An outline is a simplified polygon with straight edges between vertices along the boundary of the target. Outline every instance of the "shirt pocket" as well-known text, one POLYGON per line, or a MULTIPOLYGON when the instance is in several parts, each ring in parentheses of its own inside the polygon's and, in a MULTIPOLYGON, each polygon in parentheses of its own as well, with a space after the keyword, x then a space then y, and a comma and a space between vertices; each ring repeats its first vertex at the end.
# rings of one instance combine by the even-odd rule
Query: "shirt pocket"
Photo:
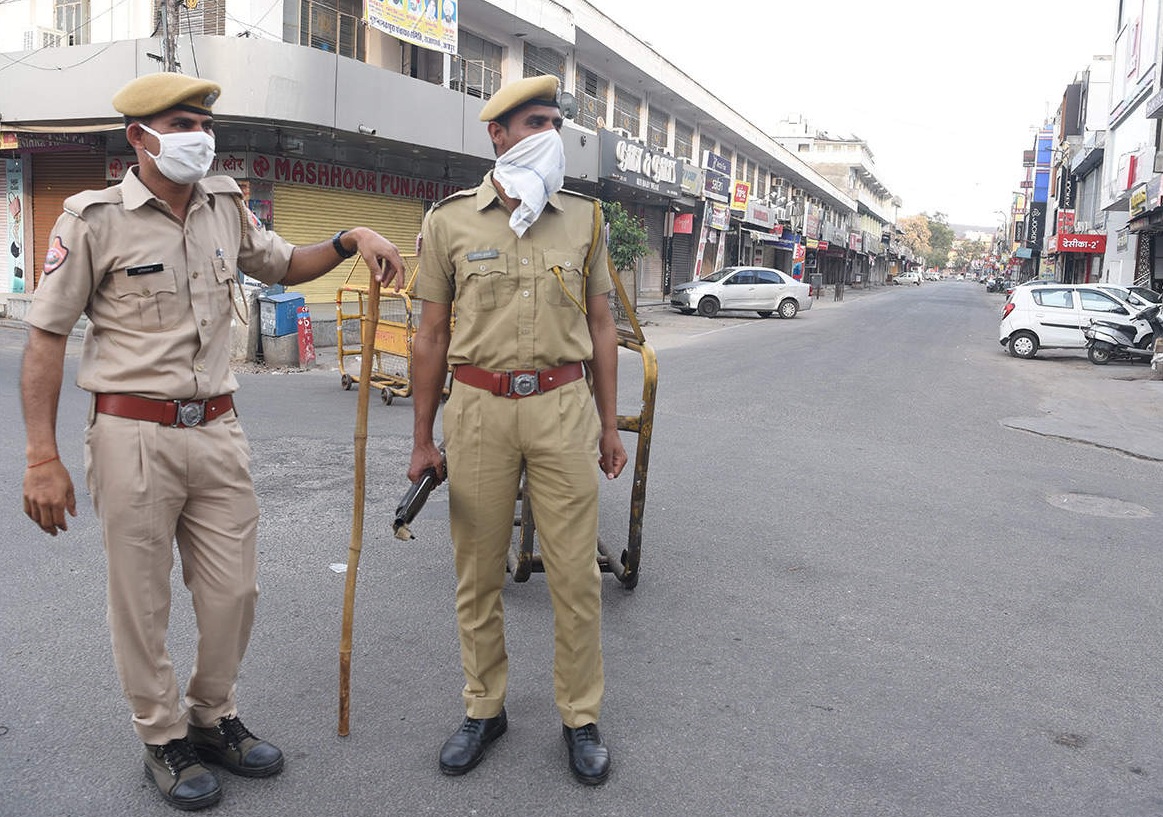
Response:
POLYGON ((182 317, 175 271, 173 267, 167 266, 160 271, 132 276, 123 271, 113 273, 110 293, 114 302, 114 321, 120 321, 133 330, 147 332, 157 332, 173 328, 182 317))
POLYGON ((548 278, 547 282, 550 289, 549 302, 557 306, 578 308, 584 305, 584 256, 575 252, 556 250, 545 250, 543 256, 548 278))
POLYGON ((507 255, 500 254, 494 258, 475 260, 462 260, 458 265, 458 276, 463 282, 463 291, 457 296, 457 308, 481 311, 493 310, 508 303, 516 288, 516 280, 508 271, 507 255))
MULTIPOLYGON (((230 312, 232 308, 231 303, 235 304, 233 308, 239 310, 245 309, 245 302, 239 305, 238 301, 241 297, 241 289, 238 285, 237 270, 237 258, 227 256, 213 258, 212 262, 214 287, 212 302, 217 313, 230 312)), ((240 315, 246 315, 241 310, 240 315)))

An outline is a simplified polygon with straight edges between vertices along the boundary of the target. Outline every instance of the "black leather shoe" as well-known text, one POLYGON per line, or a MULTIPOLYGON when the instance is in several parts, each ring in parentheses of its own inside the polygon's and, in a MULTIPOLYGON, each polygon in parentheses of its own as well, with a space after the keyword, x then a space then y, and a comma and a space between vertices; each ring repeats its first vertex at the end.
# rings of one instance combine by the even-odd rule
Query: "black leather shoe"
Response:
POLYGON ((203 728, 190 725, 188 729, 188 739, 203 760, 220 766, 234 774, 249 777, 270 777, 280 772, 284 764, 283 752, 272 744, 253 735, 237 717, 223 717, 212 727, 203 728))
POLYGON ((216 776, 203 766, 189 741, 179 738, 162 745, 145 745, 144 765, 147 777, 154 783, 167 803, 181 810, 195 810, 212 806, 220 800, 222 792, 216 776))
POLYGON ((591 723, 577 728, 571 728, 563 725, 563 735, 569 748, 570 768, 575 777, 581 782, 588 785, 599 785, 605 782, 610 772, 610 758, 609 753, 601 738, 596 724, 591 723))
POLYGON ((504 708, 494 718, 480 719, 466 717, 462 725, 443 745, 439 757, 440 772, 452 776, 465 774, 481 762, 488 746, 507 731, 507 717, 504 708))

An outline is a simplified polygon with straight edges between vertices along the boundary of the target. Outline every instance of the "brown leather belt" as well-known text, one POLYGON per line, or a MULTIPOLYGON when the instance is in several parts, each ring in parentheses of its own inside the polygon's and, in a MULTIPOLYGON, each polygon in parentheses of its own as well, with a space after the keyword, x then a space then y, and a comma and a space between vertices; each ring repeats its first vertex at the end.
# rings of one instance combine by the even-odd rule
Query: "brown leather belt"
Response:
POLYGON ((492 394, 516 399, 536 394, 540 394, 584 377, 584 368, 582 363, 576 362, 562 365, 551 369, 495 372, 469 365, 459 365, 454 368, 454 379, 467 385, 491 392, 492 394))
POLYGON ((203 400, 165 400, 148 398, 127 394, 96 394, 96 412, 129 419, 152 422, 173 427, 196 427, 214 419, 234 408, 231 394, 226 394, 203 400))

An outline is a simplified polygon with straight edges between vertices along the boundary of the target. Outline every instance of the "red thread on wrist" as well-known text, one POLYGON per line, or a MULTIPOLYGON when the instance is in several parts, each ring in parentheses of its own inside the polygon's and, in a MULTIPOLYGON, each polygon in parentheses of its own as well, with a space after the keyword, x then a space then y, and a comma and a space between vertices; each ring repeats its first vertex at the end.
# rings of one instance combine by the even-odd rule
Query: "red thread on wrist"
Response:
POLYGON ((33 464, 27 466, 27 469, 32 469, 49 463, 60 459, 59 454, 53 456, 49 458, 33 464))

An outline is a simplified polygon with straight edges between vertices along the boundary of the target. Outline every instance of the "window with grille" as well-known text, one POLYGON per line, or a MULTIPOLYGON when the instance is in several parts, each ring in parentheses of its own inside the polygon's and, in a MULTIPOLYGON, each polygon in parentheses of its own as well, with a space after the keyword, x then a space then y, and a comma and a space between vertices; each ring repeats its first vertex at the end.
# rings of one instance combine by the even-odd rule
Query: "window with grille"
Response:
POLYGON ((652 150, 661 151, 668 147, 668 136, 669 116, 666 112, 656 109, 652 104, 648 113, 648 132, 647 137, 648 145, 652 150))
POLYGON ((360 26, 362 19, 362 0, 303 0, 300 6, 300 44, 363 61, 365 55, 365 42, 360 26))
POLYGON ((488 100, 501 85, 501 64, 503 56, 503 47, 462 29, 458 33, 458 54, 459 70, 454 66, 451 87, 455 90, 460 90, 469 95, 488 100))
POLYGON ((608 81, 587 68, 578 66, 576 73, 575 95, 578 103, 578 112, 575 120, 579 125, 594 130, 598 129, 597 119, 605 120, 609 85, 608 81))
POLYGON ((740 156, 738 159, 737 169, 738 173, 737 177, 742 181, 747 182, 750 180, 748 163, 748 158, 740 156))
POLYGON ((623 129, 629 132, 631 136, 637 138, 640 133, 640 119, 641 99, 621 88, 616 86, 615 91, 613 119, 613 127, 623 129))
POLYGON ((768 171, 765 169, 760 169, 758 176, 755 194, 759 199, 766 199, 769 175, 768 171))
POLYGON ((223 36, 225 32, 225 0, 199 0, 192 10, 184 1, 177 4, 179 28, 179 35, 200 34, 223 36))
POLYGON ((90 43, 90 12, 88 0, 57 0, 54 6, 55 28, 65 33, 62 44, 73 45, 90 43))
POLYGON ((675 122, 675 146, 674 150, 676 157, 692 160, 696 158, 693 152, 694 134, 694 128, 676 119, 675 122))
POLYGON ((525 78, 542 75, 555 75, 564 86, 565 62, 564 55, 551 49, 541 48, 525 43, 524 47, 523 74, 525 78))

